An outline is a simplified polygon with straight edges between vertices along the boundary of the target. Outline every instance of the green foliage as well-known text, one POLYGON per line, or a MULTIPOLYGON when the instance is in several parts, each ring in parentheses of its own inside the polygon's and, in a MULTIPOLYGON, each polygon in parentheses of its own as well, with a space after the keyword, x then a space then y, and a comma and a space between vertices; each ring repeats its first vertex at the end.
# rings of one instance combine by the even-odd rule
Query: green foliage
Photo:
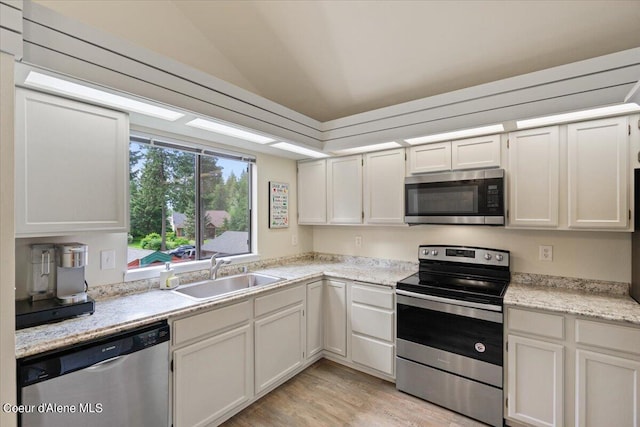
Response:
MULTIPOLYGON (((150 233, 140 240, 140 247, 144 249, 155 250, 161 250, 162 240, 162 236, 158 233, 150 233)), ((175 249, 179 246, 193 243, 189 239, 182 237, 175 238, 175 234, 171 232, 167 233, 165 242, 167 250, 175 249)))

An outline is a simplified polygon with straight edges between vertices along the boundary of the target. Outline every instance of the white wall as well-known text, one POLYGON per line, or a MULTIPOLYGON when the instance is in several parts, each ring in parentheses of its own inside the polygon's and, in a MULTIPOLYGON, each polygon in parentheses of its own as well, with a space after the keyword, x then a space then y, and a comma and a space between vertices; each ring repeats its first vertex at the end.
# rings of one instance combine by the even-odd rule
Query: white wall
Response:
POLYGON ((438 225, 421 225, 410 227, 345 227, 315 226, 313 230, 313 250, 318 252, 392 259, 406 261, 417 261, 417 249, 420 244, 447 244, 476 246, 505 249, 511 251, 512 261, 512 271, 611 281, 631 282, 631 234, 622 232, 589 232, 567 231, 512 230, 499 227, 450 226, 438 225), (553 245, 553 262, 544 262, 538 260, 538 245, 553 245), (362 248, 355 248, 355 236, 362 236, 362 248))

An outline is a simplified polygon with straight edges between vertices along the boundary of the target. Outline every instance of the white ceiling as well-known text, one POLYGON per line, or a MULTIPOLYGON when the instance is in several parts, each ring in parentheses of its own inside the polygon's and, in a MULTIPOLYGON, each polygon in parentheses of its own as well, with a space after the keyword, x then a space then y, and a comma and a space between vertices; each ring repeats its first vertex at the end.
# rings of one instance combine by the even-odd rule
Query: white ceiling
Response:
POLYGON ((34 0, 49 8, 213 75, 320 121, 325 121, 404 102, 640 46, 640 0, 628 1, 296 1, 94 0, 90 1, 34 0))

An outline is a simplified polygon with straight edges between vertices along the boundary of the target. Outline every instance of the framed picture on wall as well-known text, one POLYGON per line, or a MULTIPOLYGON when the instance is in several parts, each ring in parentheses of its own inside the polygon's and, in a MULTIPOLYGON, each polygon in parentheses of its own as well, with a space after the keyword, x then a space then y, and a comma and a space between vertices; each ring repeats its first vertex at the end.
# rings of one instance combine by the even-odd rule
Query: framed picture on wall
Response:
POLYGON ((288 200, 289 192, 289 184, 287 183, 269 181, 269 228, 289 228, 289 198, 288 200))

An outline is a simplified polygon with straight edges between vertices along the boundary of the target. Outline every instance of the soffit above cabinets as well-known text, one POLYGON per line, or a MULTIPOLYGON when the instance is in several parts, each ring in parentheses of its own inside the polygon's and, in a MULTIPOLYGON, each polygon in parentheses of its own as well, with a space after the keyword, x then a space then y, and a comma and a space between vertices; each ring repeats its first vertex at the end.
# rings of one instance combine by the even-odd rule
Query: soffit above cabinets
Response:
MULTIPOLYGON (((640 47, 429 97, 325 122, 318 121, 198 70, 66 17, 31 1, 24 1, 23 62, 140 97, 228 122, 272 136, 281 141, 290 142, 316 150, 333 152, 365 145, 394 141, 426 135, 605 105, 622 103, 640 77, 640 47)), ((293 158, 302 157, 267 148, 267 152, 293 158)), ((152 127, 148 121, 141 125, 152 127)))

